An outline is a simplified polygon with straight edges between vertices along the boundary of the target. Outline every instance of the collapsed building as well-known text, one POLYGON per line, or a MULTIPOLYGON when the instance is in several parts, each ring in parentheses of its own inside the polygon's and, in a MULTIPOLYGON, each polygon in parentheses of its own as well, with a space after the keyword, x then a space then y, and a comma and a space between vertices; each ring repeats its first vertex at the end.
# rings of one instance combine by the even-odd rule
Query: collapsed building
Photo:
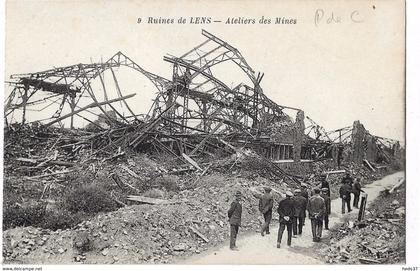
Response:
POLYGON ((346 170, 366 184, 388 172, 380 168, 395 170, 392 165, 404 159, 404 150, 397 141, 372 135, 359 121, 340 129, 328 132, 300 109, 278 104, 266 95, 260 85, 265 74, 255 72, 236 48, 217 37, 203 30, 204 41, 179 57, 165 56, 163 60, 172 66, 172 78, 168 79, 147 71, 120 51, 105 62, 71 65, 33 73, 12 75, 8 83, 11 91, 5 102, 3 210, 3 256, 6 262, 39 263, 170 263, 177 258, 199 253, 226 240, 228 231, 226 206, 231 196, 239 189, 244 195, 243 231, 253 231, 260 227, 257 198, 254 193, 263 186, 272 186, 277 202, 285 191, 298 187, 302 180, 312 188, 319 184, 317 174, 329 172, 331 195, 337 196, 342 173, 346 170), (231 76, 232 65, 237 66, 246 80, 232 86, 219 76, 218 67, 228 63, 226 75, 231 76), (146 78, 150 87, 145 86, 146 92, 125 92, 140 85, 134 77, 146 78), (142 103, 132 101, 138 96, 143 101, 152 94, 152 106, 142 108, 142 103), (131 71, 129 78, 120 74, 120 68, 131 71), (147 114, 140 114, 140 109, 148 109, 147 114))
MULTIPOLYGON (((278 104, 266 96, 260 84, 264 74, 253 70, 238 49, 203 29, 204 41, 179 57, 166 56, 162 59, 172 65, 172 78, 168 79, 146 70, 123 53, 118 52, 106 62, 66 66, 39 72, 12 75, 8 84, 13 88, 5 103, 5 118, 6 130, 16 124, 39 123, 46 127, 70 121, 67 129, 74 129, 78 118, 88 123, 85 129, 96 132, 90 139, 76 144, 96 149, 97 153, 114 153, 129 149, 142 152, 157 152, 183 160, 201 170, 199 160, 201 156, 210 158, 223 154, 230 155, 244 148, 252 150, 261 157, 279 165, 286 164, 298 165, 308 162, 331 158, 339 168, 341 163, 348 161, 364 164, 373 170, 383 163, 391 163, 395 158, 402 159, 404 151, 398 141, 371 135, 358 120, 351 126, 328 132, 300 109, 278 104), (141 115, 127 102, 138 93, 124 94, 116 75, 118 67, 127 67, 146 77, 157 88, 157 93, 147 114, 141 115), (231 88, 212 71, 223 62, 237 65, 251 84, 241 83, 231 88), (32 109, 42 110, 56 106, 53 116, 40 120, 29 120, 28 112, 32 109), (115 99, 111 95, 108 81, 104 78, 105 71, 111 75, 115 99), (116 103, 124 109, 117 109, 116 103), (94 114, 88 118, 85 113, 94 114)), ((280 170, 281 174, 297 179, 301 177, 280 170)))

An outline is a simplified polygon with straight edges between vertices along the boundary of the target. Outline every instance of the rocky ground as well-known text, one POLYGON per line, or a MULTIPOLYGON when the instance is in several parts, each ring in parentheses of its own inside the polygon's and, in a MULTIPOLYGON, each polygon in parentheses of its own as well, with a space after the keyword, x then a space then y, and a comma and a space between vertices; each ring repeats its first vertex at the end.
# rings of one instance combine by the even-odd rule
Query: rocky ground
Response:
MULTIPOLYGON (((257 205, 257 199, 253 196, 254 188, 263 185, 273 186, 273 183, 261 178, 252 182, 239 176, 228 179, 222 175, 212 175, 199 180, 207 185, 199 185, 197 189, 181 191, 175 198, 184 199, 184 203, 169 205, 134 205, 121 208, 115 211, 98 215, 92 219, 79 224, 74 228, 55 231, 31 227, 17 228, 6 230, 3 235, 4 245, 4 254, 6 262, 29 263, 72 263, 76 262, 93 263, 168 263, 178 256, 183 257, 201 252, 224 241, 228 237, 227 210, 235 190, 241 190, 244 195, 243 230, 254 230, 260 227, 257 205), (81 244, 77 245, 78 239, 81 244)), ((280 191, 286 188, 280 185, 274 185, 274 187, 280 191)))
MULTIPOLYGON (((254 232, 260 227, 261 219, 258 212, 257 200, 254 196, 256 190, 263 185, 269 185, 279 191, 284 191, 288 188, 286 184, 280 185, 260 177, 253 180, 243 178, 239 175, 231 177, 220 174, 216 174, 200 178, 197 188, 181 191, 171 198, 186 201, 181 203, 168 205, 133 205, 121 208, 112 212, 98 214, 91 219, 85 221, 70 229, 51 230, 33 227, 18 227, 4 231, 3 236, 3 254, 6 263, 37 263, 41 264, 56 263, 170 263, 189 256, 200 254, 222 243, 228 239, 229 227, 227 221, 227 211, 234 191, 241 190, 244 195, 243 225, 241 232, 254 232)), ((345 237, 348 239, 340 242, 349 243, 352 237, 345 237)), ((332 248, 340 247, 338 240, 332 248)), ((346 235, 353 230, 347 227, 346 235)), ((343 229, 337 229, 340 233, 344 234, 343 229)), ((276 205, 279 197, 276 193, 276 205)), ((326 262, 334 262, 329 258, 326 262)))
POLYGON ((359 263, 370 264, 389 264, 398 263, 400 264, 405 262, 405 241, 406 237, 405 218, 405 185, 403 185, 391 193, 387 191, 383 191, 367 209, 365 218, 361 223, 349 221, 340 224, 332 230, 329 242, 330 246, 326 247, 320 252, 320 256, 324 258, 327 263, 338 263, 355 264, 359 263))
MULTIPOLYGON (((261 225, 257 199, 254 195, 264 186, 275 188, 275 205, 286 190, 297 188, 300 184, 288 178, 275 178, 264 161, 236 154, 200 161, 205 171, 196 171, 190 164, 167 157, 125 152, 98 154, 88 146, 93 136, 84 131, 63 131, 55 129, 45 130, 41 127, 29 127, 6 133, 5 146, 3 217, 3 255, 5 263, 55 264, 61 263, 173 263, 179 259, 199 254, 221 244, 228 238, 229 230, 227 212, 236 190, 240 190, 244 194, 242 233, 255 232, 261 225), (149 199, 166 200, 168 204, 146 204, 127 199, 129 195, 145 196, 149 199), (83 210, 73 209, 80 205, 86 206, 83 210), (99 200, 102 204, 99 210, 88 209, 98 207, 99 200)), ((299 173, 312 188, 318 185, 317 178, 321 172, 336 170, 329 160, 313 163, 304 171, 298 165, 292 174, 299 173)), ((347 163, 341 169, 346 169, 355 177, 361 177, 364 185, 392 172, 394 168, 372 171, 365 167, 347 163)), ((338 196, 338 187, 343 174, 331 174, 329 178, 334 199, 338 196)))
MULTIPOLYGON (((353 240, 359 242, 356 233, 341 241, 337 240, 337 230, 330 231, 324 229, 320 243, 313 243, 309 218, 307 218, 302 235, 292 238, 292 242, 290 248, 285 244, 286 233, 284 233, 282 243, 280 249, 276 248, 278 224, 274 222, 271 228, 271 234, 263 237, 257 233, 246 235, 240 234, 237 243, 240 251, 231 251, 228 244, 180 262, 184 264, 293 264, 306 265, 324 264, 337 257, 341 260, 334 264, 344 264, 352 259, 352 264, 368 264, 376 263, 374 255, 359 253, 353 250, 350 258, 342 259, 340 254, 335 255, 330 249, 331 247, 335 252, 339 246, 343 247, 341 254, 343 254, 344 249, 352 249, 353 240)), ((379 202, 383 201, 381 191, 386 187, 391 187, 398 182, 404 176, 404 172, 397 172, 365 186, 364 189, 368 195, 367 203, 371 210, 375 209, 379 202)), ((349 213, 341 214, 341 199, 337 198, 331 202, 330 228, 339 228, 343 225, 354 225, 357 218, 357 209, 349 213)), ((368 232, 365 237, 369 238, 370 246, 380 243, 383 251, 387 247, 388 254, 391 258, 392 253, 398 252, 395 241, 391 238, 385 243, 380 240, 379 242, 375 240, 379 234, 368 232)), ((404 257, 394 260, 400 263, 404 262, 404 257)))

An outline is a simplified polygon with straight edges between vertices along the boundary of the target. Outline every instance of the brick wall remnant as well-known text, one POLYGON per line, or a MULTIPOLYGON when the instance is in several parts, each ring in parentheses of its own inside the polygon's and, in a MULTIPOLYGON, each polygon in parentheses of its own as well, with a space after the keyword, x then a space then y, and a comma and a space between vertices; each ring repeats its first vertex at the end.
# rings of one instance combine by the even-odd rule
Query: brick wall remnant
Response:
POLYGON ((293 135, 293 158, 294 162, 300 162, 301 160, 301 152, 302 146, 305 127, 304 121, 305 115, 304 117, 304 112, 301 110, 299 110, 296 115, 296 119, 294 124, 293 135))
POLYGON ((351 144, 352 146, 352 158, 353 162, 361 164, 363 162, 364 156, 364 142, 366 134, 367 133, 365 128, 364 128, 363 124, 360 123, 360 121, 354 121, 353 125, 352 136, 351 144))

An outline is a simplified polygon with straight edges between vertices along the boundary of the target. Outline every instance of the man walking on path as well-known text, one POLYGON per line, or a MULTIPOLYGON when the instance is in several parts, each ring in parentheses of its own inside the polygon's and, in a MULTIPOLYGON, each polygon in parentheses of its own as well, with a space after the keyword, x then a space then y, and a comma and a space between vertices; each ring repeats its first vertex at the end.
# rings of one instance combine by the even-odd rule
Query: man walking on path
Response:
POLYGON ((323 219, 325 215, 326 209, 324 200, 320 195, 320 190, 317 188, 314 189, 314 194, 309 200, 307 210, 308 208, 309 216, 310 220, 311 218, 311 223, 313 239, 314 242, 319 242, 321 237, 322 237, 322 229, 323 219))
POLYGON ((344 182, 341 186, 339 190, 339 194, 341 199, 342 199, 342 214, 346 213, 345 212, 345 205, 347 205, 347 209, 349 213, 350 212, 352 211, 350 205, 352 188, 348 182, 348 180, 343 180, 344 182))
POLYGON ((327 195, 328 189, 324 188, 321 191, 321 197, 324 199, 326 210, 324 217, 324 221, 325 229, 328 230, 329 230, 329 216, 331 213, 331 200, 329 196, 327 195))
POLYGON ((288 232, 287 241, 287 245, 291 247, 292 231, 292 218, 294 214, 294 206, 292 198, 293 194, 289 191, 287 191, 286 194, 286 198, 280 201, 277 211, 279 214, 279 226, 277 244, 277 248, 280 248, 283 233, 285 229, 286 227, 287 229, 287 234, 288 232))
POLYGON ((293 228, 293 237, 296 237, 297 234, 301 235, 303 227, 306 214, 307 199, 301 194, 301 190, 297 189, 294 192, 295 196, 293 198, 294 207, 293 228))
POLYGON ((354 193, 353 207, 358 208, 360 193, 364 191, 361 189, 360 178, 356 178, 356 179, 353 184, 353 195, 354 193))
POLYGON ((351 186, 353 183, 353 179, 348 171, 346 171, 346 175, 343 177, 342 182, 343 183, 349 183, 351 186))
POLYGON ((307 202, 309 200, 309 196, 308 185, 305 183, 301 183, 301 195, 306 198, 307 202))
POLYGON ((230 226, 230 249, 233 250, 239 250, 236 246, 236 240, 239 229, 239 228, 241 224, 242 206, 240 202, 241 200, 241 195, 242 195, 240 191, 235 192, 235 199, 231 204, 230 208, 228 211, 228 215, 230 226))
POLYGON ((265 193, 260 197, 259 202, 259 209, 262 214, 264 218, 264 223, 261 230, 261 235, 264 236, 264 233, 269 234, 270 234, 269 227, 272 218, 273 198, 272 194, 269 192, 271 192, 271 188, 267 187, 264 188, 265 193))
POLYGON ((320 178, 321 184, 320 189, 325 188, 329 189, 328 190, 328 195, 330 198, 330 188, 329 184, 327 180, 327 175, 325 174, 321 174, 320 178))

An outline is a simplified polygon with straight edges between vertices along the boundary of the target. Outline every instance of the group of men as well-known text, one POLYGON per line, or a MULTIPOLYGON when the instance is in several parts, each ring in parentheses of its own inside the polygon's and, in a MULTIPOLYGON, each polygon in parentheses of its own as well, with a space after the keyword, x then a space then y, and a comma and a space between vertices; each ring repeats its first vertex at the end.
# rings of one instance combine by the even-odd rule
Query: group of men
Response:
MULTIPOLYGON (((279 217, 279 225, 277 241, 277 248, 280 248, 283 234, 287 229, 287 245, 291 247, 292 238, 297 238, 302 232, 307 212, 310 219, 313 239, 314 242, 320 242, 322 235, 323 225, 325 225, 325 229, 329 230, 329 217, 331 210, 330 187, 325 174, 320 175, 320 185, 314 188, 311 194, 306 183, 301 183, 301 189, 297 189, 293 192, 287 191, 284 198, 279 203, 277 210, 279 217)), ((236 246, 236 239, 241 222, 242 206, 240 203, 242 194, 238 190, 235 195, 235 199, 232 203, 228 212, 231 232, 230 235, 230 248, 233 250, 239 250, 236 246)), ((270 187, 264 187, 264 192, 262 196, 258 194, 259 202, 259 210, 263 216, 264 220, 261 230, 261 235, 270 234, 270 225, 274 204, 273 196, 270 187)), ((343 204, 343 214, 344 212, 344 205, 347 204, 350 213, 350 193, 355 193, 354 206, 357 207, 359 194, 360 196, 361 186, 359 180, 353 181, 348 173, 343 179, 343 184, 340 188, 340 194, 343 204)))
POLYGON ((354 208, 358 208, 359 199, 360 197, 360 193, 365 191, 361 190, 360 178, 356 178, 354 181, 352 177, 351 177, 349 173, 348 172, 344 178, 343 177, 341 188, 340 186, 339 193, 340 197, 342 200, 342 214, 346 213, 345 212, 345 208, 347 205, 347 211, 350 212, 352 211, 351 207, 351 194, 354 194, 353 205, 354 208))

